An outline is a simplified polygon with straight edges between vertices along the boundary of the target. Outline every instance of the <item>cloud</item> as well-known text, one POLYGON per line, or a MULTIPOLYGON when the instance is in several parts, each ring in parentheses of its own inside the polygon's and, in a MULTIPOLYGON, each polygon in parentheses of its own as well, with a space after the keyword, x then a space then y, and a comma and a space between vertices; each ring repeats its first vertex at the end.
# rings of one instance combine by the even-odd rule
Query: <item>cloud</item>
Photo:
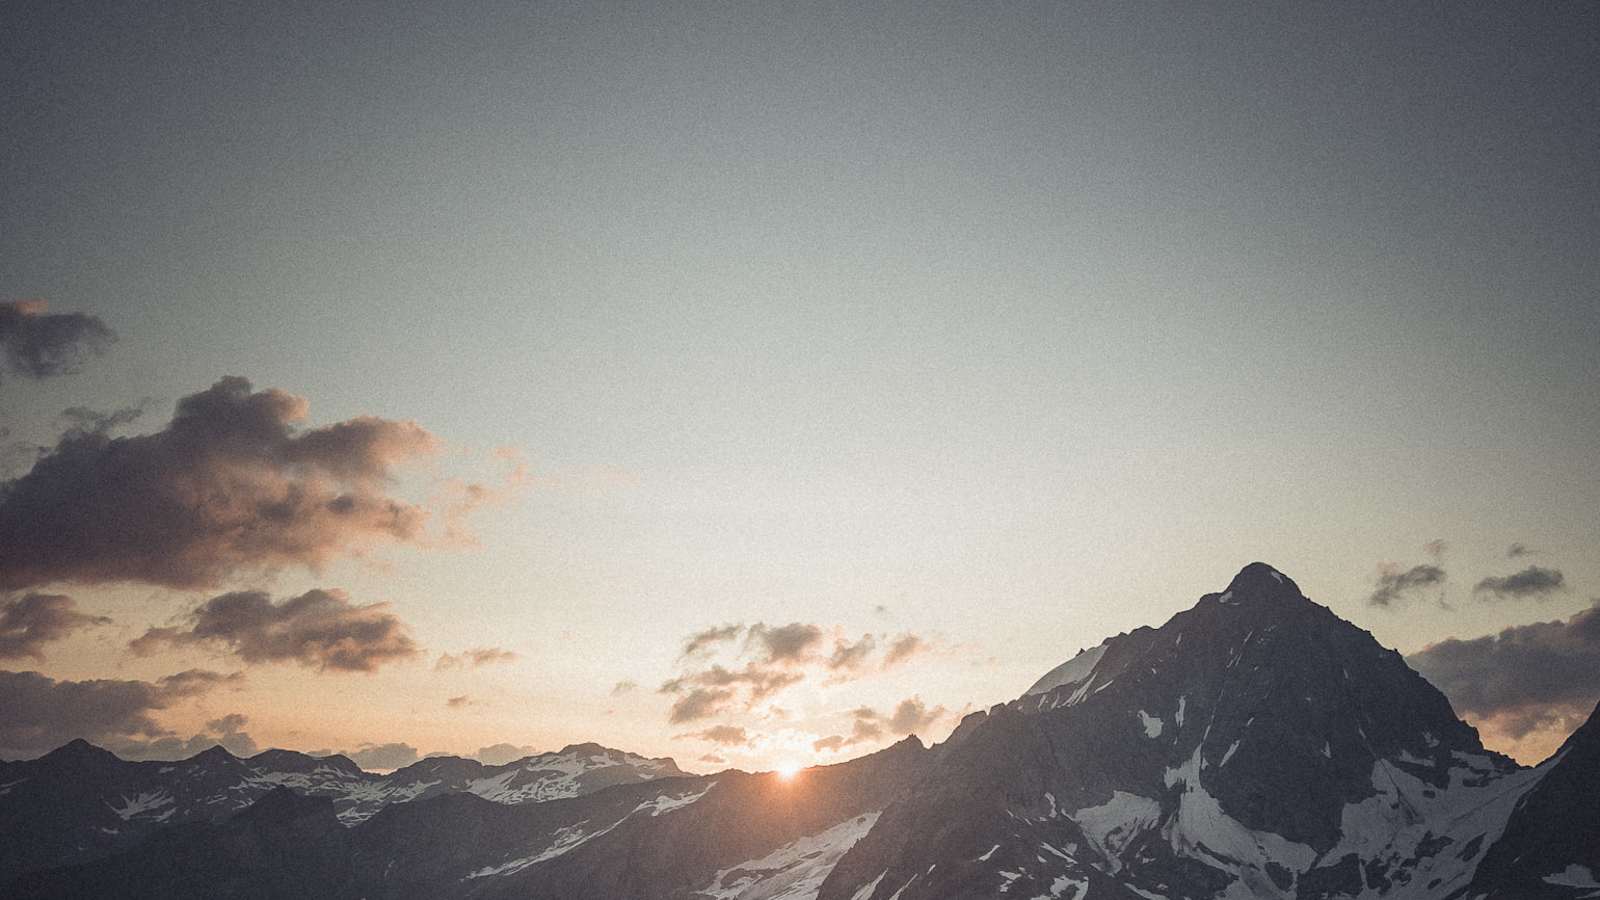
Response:
POLYGON ((895 734, 910 734, 930 728, 945 715, 946 711, 942 705, 929 710, 919 697, 912 697, 901 702, 889 718, 889 727, 895 734))
POLYGON ((402 621, 387 611, 388 604, 353 605, 345 592, 335 589, 314 589, 275 605, 265 591, 244 591, 221 594, 205 602, 188 616, 189 627, 151 628, 128 645, 137 655, 148 655, 167 645, 206 644, 226 648, 247 663, 294 661, 321 670, 372 672, 385 663, 412 658, 420 652, 402 621))
POLYGON ((225 674, 203 669, 188 669, 163 678, 156 683, 176 696, 187 697, 198 696, 224 684, 238 684, 244 680, 244 673, 231 673, 225 674))
POLYGON ((126 759, 139 760, 175 760, 188 758, 216 746, 221 746, 235 756, 244 757, 252 756, 260 751, 259 745, 244 729, 249 719, 242 714, 234 713, 207 722, 204 730, 186 739, 171 736, 150 740, 126 740, 109 742, 106 747, 126 759))
POLYGON ((1507 558, 1517 558, 1529 555, 1535 555, 1536 551, 1521 542, 1514 542, 1508 548, 1506 554, 1507 558))
POLYGON ((395 467, 435 450, 436 440, 417 424, 364 416, 305 431, 296 427, 309 409, 306 400, 273 388, 254 393, 248 380, 230 375, 204 391, 182 398, 166 428, 151 434, 117 438, 98 428, 69 430, 20 477, 0 483, 0 589, 19 589, 50 582, 140 582, 181 589, 214 587, 239 574, 296 566, 317 570, 334 559, 359 554, 377 543, 420 541, 427 511, 390 496, 388 489, 395 467))
POLYGON ((1446 695, 1460 714, 1478 720, 1480 727, 1517 742, 1539 731, 1557 730, 1559 738, 1584 719, 1600 697, 1600 599, 1568 619, 1506 628, 1497 634, 1466 640, 1450 639, 1428 646, 1406 660, 1446 695))
POLYGON ((497 766, 505 764, 537 754, 536 748, 529 746, 520 746, 507 743, 498 743, 493 745, 480 748, 474 757, 486 765, 497 766))
POLYGON ((714 626, 690 635, 685 641, 682 657, 688 657, 698 655, 703 653, 717 644, 737 638, 744 630, 743 625, 730 624, 722 626, 714 626))
POLYGON ((750 737, 744 728, 725 724, 681 736, 696 738, 718 744, 733 746, 749 745, 750 737))
POLYGON ((623 680, 615 683, 611 689, 610 694, 613 696, 620 696, 625 695, 637 690, 638 686, 636 682, 629 680, 623 680))
POLYGON ((204 670, 188 670, 150 682, 131 680, 58 681, 34 671, 0 673, 0 744, 0 757, 28 757, 38 755, 79 737, 104 746, 115 746, 176 736, 151 715, 184 700, 203 695, 222 685, 241 682, 241 674, 226 675, 204 670))
POLYGON ((825 633, 820 627, 812 624, 794 622, 781 626, 768 626, 762 623, 757 623, 749 628, 747 640, 763 648, 768 662, 796 662, 802 660, 810 650, 822 642, 825 633))
POLYGON ((103 353, 116 339, 116 334, 97 317, 82 313, 49 314, 44 300, 0 301, 0 370, 38 379, 75 372, 86 355, 103 353))
POLYGON ((515 661, 518 657, 517 653, 497 647, 483 647, 466 650, 458 654, 441 653, 435 665, 435 670, 444 670, 465 667, 474 669, 494 663, 515 661))
POLYGON ((416 748, 406 743, 395 742, 378 745, 365 743, 356 751, 348 751, 342 754, 348 757, 363 769, 376 770, 389 770, 401 768, 419 760, 420 756, 416 748))
POLYGON ((907 735, 928 729, 947 716, 947 709, 941 705, 930 709, 917 695, 900 702, 890 714, 884 714, 866 705, 850 711, 851 726, 849 735, 834 734, 814 741, 812 750, 837 752, 858 744, 876 742, 888 735, 907 735))
POLYGON ((731 670, 719 664, 669 680, 660 687, 660 693, 683 695, 674 703, 669 715, 669 722, 676 724, 706 718, 723 710, 736 694, 735 688, 743 688, 747 695, 747 707, 805 679, 805 673, 752 661, 739 670, 731 670))
MULTIPOLYGON (((775 626, 760 622, 747 626, 741 623, 720 625, 689 634, 678 661, 681 673, 660 685, 659 693, 677 695, 669 712, 669 722, 678 724, 706 719, 742 702, 747 710, 816 674, 831 684, 847 680, 866 670, 882 646, 886 636, 867 634, 851 640, 839 626, 828 629, 813 623, 795 622, 775 626)), ((908 633, 897 636, 883 657, 883 668, 904 661, 925 645, 920 637, 908 633)))
POLYGON ((669 713, 669 723, 680 724, 707 718, 722 711, 734 695, 734 691, 724 688, 696 688, 686 692, 673 703, 669 713))
POLYGON ((835 640, 834 649, 827 661, 828 669, 836 671, 854 671, 860 668, 876 648, 876 643, 870 634, 853 643, 841 638, 835 640))
POLYGON ((27 657, 43 660, 43 645, 66 638, 75 631, 110 623, 112 619, 75 612, 73 599, 65 595, 29 593, 20 597, 9 599, 0 598, 0 660, 27 657))
POLYGON ((1486 577, 1476 584, 1473 590, 1475 595, 1486 595, 1494 599, 1524 599, 1528 598, 1543 599, 1566 589, 1564 574, 1559 570, 1534 566, 1510 575, 1486 577))
POLYGON ((700 756, 699 761, 714 765, 726 765, 727 759, 715 753, 708 753, 700 756))
POLYGON ((452 697, 447 699, 446 706, 453 709, 462 708, 472 704, 469 697, 465 695, 452 697))
POLYGON ((1446 573, 1440 566, 1429 564, 1422 564, 1403 571, 1393 568, 1386 568, 1380 572, 1374 590, 1367 600, 1369 605, 1388 607, 1417 593, 1441 584, 1446 580, 1446 573))
POLYGON ((927 648, 926 642, 916 634, 906 633, 896 637, 890 644, 883 661, 883 667, 888 668, 905 661, 927 648))

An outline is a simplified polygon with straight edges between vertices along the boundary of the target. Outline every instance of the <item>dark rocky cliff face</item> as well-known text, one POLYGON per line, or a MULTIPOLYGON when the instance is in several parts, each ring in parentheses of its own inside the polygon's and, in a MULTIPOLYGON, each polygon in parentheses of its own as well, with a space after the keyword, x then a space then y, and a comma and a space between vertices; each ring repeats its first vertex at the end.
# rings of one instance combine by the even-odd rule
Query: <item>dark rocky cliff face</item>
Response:
POLYGON ((200 822, 166 828, 133 850, 105 861, 27 875, 10 887, 9 896, 67 900, 90 897, 120 897, 132 900, 203 900, 209 898, 323 897, 332 900, 351 900, 359 896, 354 882, 349 831, 339 824, 330 799, 299 796, 283 787, 268 793, 247 810, 223 823, 200 822))

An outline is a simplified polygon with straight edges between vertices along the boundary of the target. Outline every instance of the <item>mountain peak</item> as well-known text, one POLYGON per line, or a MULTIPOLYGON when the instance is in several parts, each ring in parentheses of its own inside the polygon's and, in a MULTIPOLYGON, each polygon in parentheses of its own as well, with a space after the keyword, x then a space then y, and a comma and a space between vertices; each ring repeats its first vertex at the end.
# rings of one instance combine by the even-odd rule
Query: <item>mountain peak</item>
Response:
POLYGON ((1303 597, 1296 583, 1273 566, 1259 561, 1248 564, 1237 573, 1229 584, 1225 592, 1240 600, 1260 598, 1265 599, 1295 599, 1303 597))
POLYGON ((102 760, 119 761, 118 757, 110 751, 95 745, 82 738, 72 740, 42 757, 49 760, 102 760))
POLYGON ((220 744, 214 744, 209 748, 183 761, 192 764, 220 764, 238 761, 236 757, 220 744))

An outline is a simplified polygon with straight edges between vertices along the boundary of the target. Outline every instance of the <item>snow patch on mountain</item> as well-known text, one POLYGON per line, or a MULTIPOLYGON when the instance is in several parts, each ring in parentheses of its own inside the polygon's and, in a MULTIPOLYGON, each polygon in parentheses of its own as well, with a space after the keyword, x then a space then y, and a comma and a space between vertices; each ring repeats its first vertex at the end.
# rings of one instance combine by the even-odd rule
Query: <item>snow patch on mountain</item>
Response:
POLYGON ((1106 649, 1107 644, 1103 643, 1095 647, 1081 652, 1071 659, 1050 671, 1025 692, 1024 696, 1043 694, 1065 686, 1083 683, 1090 678, 1106 649))
POLYGON ((534 865, 560 856, 617 828, 636 814, 648 810, 652 817, 687 806, 704 797, 718 782, 712 782, 698 793, 688 793, 676 796, 664 795, 641 803, 608 826, 592 832, 582 831, 580 826, 586 823, 560 828, 555 833, 553 842, 538 853, 478 869, 466 875, 463 880, 513 874, 534 865))
POLYGON ((1160 737, 1163 731, 1164 725, 1163 721, 1158 717, 1152 716, 1141 708, 1138 712, 1146 737, 1152 739, 1160 737))
POLYGON ((716 786, 717 782, 713 781, 698 793, 686 793, 678 796, 664 795, 638 805, 632 812, 640 812, 648 809, 652 817, 671 812, 689 805, 703 798, 716 786))
POLYGON ((1373 795, 1345 807, 1341 820, 1341 840, 1322 857, 1329 865, 1352 854, 1373 871, 1406 872, 1406 881, 1383 890, 1369 886, 1358 898, 1384 897, 1388 900, 1419 900, 1442 897, 1469 883, 1485 851, 1500 837, 1516 804, 1539 780, 1555 760, 1536 768, 1505 772, 1495 769, 1487 756, 1455 752, 1448 773, 1448 785, 1441 790, 1388 760, 1375 761, 1372 773, 1373 795))
POLYGON ((1070 816, 1079 826, 1090 843, 1110 864, 1112 871, 1117 871, 1121 866, 1120 854, 1134 839, 1157 824, 1162 814, 1161 805, 1157 800, 1118 790, 1107 803, 1078 810, 1070 816))
POLYGON ((878 885, 887 874, 887 869, 876 878, 862 887, 853 894, 851 900, 866 900, 871 897, 876 890, 878 885))
POLYGON ((141 792, 132 797, 122 796, 120 806, 109 804, 113 812, 125 821, 140 817, 164 820, 175 812, 175 808, 169 808, 159 814, 154 811, 164 807, 171 807, 174 803, 174 797, 165 789, 158 789, 141 792))
POLYGON ((871 812, 843 822, 821 832, 801 837, 761 857, 718 871, 710 884, 695 893, 718 900, 811 900, 816 897, 822 884, 842 856, 871 830, 881 813, 871 812))
POLYGON ((1182 786, 1177 809, 1165 824, 1163 832, 1175 852, 1237 876, 1234 885, 1249 892, 1240 896, 1287 899, 1294 895, 1277 886, 1267 873, 1268 866, 1277 866, 1292 872, 1302 872, 1310 868, 1317 856, 1314 849, 1272 833, 1253 831, 1224 812, 1217 799, 1206 790, 1201 780, 1202 748, 1198 747, 1183 766, 1165 771, 1165 783, 1170 788, 1182 786))
POLYGON ((1595 873, 1585 865, 1571 864, 1564 871, 1544 876, 1543 881, 1553 885, 1583 889, 1595 889, 1592 893, 1581 894, 1580 897, 1600 897, 1600 881, 1597 881, 1595 873))

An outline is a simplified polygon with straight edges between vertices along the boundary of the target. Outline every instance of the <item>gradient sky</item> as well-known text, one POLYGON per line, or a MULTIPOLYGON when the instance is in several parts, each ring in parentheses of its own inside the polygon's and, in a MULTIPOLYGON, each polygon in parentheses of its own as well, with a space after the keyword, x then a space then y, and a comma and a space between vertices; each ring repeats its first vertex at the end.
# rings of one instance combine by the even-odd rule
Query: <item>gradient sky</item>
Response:
MULTIPOLYGON (((110 619, 0 666, 65 680, 158 678, 191 667, 246 674, 239 686, 164 708, 157 718, 182 738, 225 713, 243 713, 256 743, 312 750, 401 742, 421 752, 600 741, 702 769, 828 760, 879 744, 817 752, 811 742, 852 728, 854 707, 889 713, 910 697, 944 713, 924 733, 942 738, 960 710, 1007 700, 1078 649, 1185 608, 1256 558, 1289 572, 1308 594, 1402 651, 1581 613, 1600 589, 1600 9, 1593 4, 877 4, 835 7, 728 5, 87 4, 22 2, 0 9, 0 297, 99 316, 119 340, 73 374, 0 380, 8 478, 29 472, 28 446, 54 446, 66 407, 145 410, 121 435, 161 430, 178 400, 232 374, 306 398, 312 427, 366 415, 417 422, 443 445, 392 489, 427 505, 458 478, 497 486, 467 521, 475 540, 386 546, 321 567, 245 572, 206 590, 128 582, 45 586, 110 619), (133 656, 127 642, 233 587, 285 598, 318 587, 389 605, 426 653, 360 674, 249 660, 213 645, 133 656), (928 648, 897 665, 832 676, 820 666, 767 702, 683 724, 667 721, 686 636, 713 625, 816 623, 829 637, 919 635, 928 648), (1449 577, 1384 609, 1368 603, 1381 575, 1429 563, 1449 577), (1562 588, 1498 600, 1473 585, 1535 565, 1564 573, 1562 588), (436 671, 437 654, 493 646, 517 659, 436 671), (746 728, 748 746, 685 736, 721 724, 746 728), (521 456, 531 477, 511 486, 499 447, 521 456)), ((1560 723, 1491 743, 1534 760, 1564 737, 1560 723)))

